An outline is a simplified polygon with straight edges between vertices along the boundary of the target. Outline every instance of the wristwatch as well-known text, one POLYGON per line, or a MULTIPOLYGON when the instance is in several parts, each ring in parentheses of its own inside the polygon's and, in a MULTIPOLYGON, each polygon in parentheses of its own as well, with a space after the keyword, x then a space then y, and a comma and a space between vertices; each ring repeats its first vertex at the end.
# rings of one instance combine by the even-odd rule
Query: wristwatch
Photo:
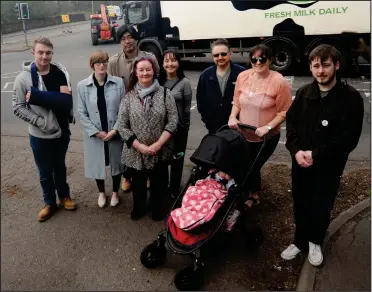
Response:
POLYGON ((269 131, 273 129, 272 128, 270 125, 268 125, 266 126, 269 131))

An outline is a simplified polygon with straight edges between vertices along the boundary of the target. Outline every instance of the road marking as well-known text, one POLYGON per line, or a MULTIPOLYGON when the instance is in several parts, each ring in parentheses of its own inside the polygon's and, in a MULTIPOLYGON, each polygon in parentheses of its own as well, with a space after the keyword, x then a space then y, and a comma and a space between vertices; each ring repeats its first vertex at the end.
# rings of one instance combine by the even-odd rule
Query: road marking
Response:
POLYGON ((1 93, 12 93, 14 91, 1 91, 1 93))
POLYGON ((197 106, 195 105, 191 107, 190 110, 195 110, 197 106))
POLYGON ((287 142, 285 141, 279 141, 279 144, 285 144, 287 142))
POLYGON ((5 76, 3 77, 4 76, 0 77, 3 79, 7 79, 14 78, 14 79, 18 76, 5 76))
POLYGON ((17 72, 6 73, 2 73, 1 76, 2 77, 7 75, 11 75, 20 73, 22 71, 15 71, 17 72))
POLYGON ((5 90, 8 86, 9 84, 13 84, 15 82, 10 82, 6 83, 3 89, 5 90))

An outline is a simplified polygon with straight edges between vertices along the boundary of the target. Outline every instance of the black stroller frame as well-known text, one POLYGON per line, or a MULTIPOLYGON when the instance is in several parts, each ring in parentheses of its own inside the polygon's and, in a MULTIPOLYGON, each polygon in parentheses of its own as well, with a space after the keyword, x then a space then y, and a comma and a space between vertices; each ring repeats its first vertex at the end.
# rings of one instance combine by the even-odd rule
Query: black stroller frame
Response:
MULTIPOLYGON (((208 237, 199 244, 192 248, 187 248, 178 243, 174 240, 167 224, 167 228, 159 232, 155 241, 145 247, 141 254, 141 263, 147 268, 152 269, 165 263, 167 251, 165 245, 166 243, 173 253, 183 255, 191 255, 194 259, 194 263, 180 271, 175 277, 174 281, 177 289, 182 291, 199 290, 204 282, 204 264, 201 257, 201 253, 200 249, 216 235, 216 233, 220 231, 237 199, 242 194, 241 190, 247 181, 263 148, 266 143, 266 137, 264 136, 262 145, 250 168, 239 187, 237 184, 230 187, 226 202, 232 197, 228 203, 229 204, 217 227, 208 237), (234 195, 230 195, 230 191, 234 193, 234 195)), ((182 199, 186 191, 190 184, 194 185, 201 175, 201 174, 205 174, 202 166, 195 166, 192 170, 189 178, 187 182, 173 204, 171 210, 172 211, 182 199)), ((256 127, 244 124, 238 124, 238 128, 255 131, 256 127)), ((245 143, 245 148, 248 149, 247 142, 244 136, 238 131, 237 132, 245 143)), ((226 129, 230 129, 228 125, 223 125, 217 132, 217 133, 226 129)), ((206 138, 206 135, 202 141, 206 138)))

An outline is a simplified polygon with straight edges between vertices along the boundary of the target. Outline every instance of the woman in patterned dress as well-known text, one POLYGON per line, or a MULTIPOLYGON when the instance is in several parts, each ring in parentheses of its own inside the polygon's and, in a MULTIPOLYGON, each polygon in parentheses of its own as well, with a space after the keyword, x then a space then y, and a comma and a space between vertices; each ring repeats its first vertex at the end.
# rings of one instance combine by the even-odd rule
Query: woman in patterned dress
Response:
POLYGON ((123 148, 122 159, 131 171, 132 176, 133 198, 133 209, 131 215, 131 220, 138 220, 146 213, 146 196, 147 192, 146 183, 148 176, 150 180, 150 207, 153 220, 162 220, 164 215, 163 208, 163 198, 167 191, 168 177, 168 165, 172 155, 172 145, 171 141, 172 135, 177 130, 178 118, 177 108, 174 98, 170 95, 170 91, 159 85, 155 75, 155 66, 150 58, 143 57, 138 59, 134 62, 133 71, 131 75, 127 92, 121 103, 118 116, 118 130, 125 143, 123 148))

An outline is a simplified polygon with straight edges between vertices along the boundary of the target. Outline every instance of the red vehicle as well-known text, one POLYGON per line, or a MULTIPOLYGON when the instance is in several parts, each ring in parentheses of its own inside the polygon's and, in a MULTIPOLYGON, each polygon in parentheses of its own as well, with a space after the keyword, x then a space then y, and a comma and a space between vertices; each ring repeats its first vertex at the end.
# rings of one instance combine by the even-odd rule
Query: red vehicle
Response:
POLYGON ((116 42, 116 29, 114 28, 119 27, 117 23, 112 22, 112 20, 108 18, 108 11, 105 5, 101 4, 100 7, 100 14, 94 14, 90 15, 91 21, 91 33, 92 45, 98 45, 99 41, 102 40, 106 41, 108 40, 112 40, 116 42))

